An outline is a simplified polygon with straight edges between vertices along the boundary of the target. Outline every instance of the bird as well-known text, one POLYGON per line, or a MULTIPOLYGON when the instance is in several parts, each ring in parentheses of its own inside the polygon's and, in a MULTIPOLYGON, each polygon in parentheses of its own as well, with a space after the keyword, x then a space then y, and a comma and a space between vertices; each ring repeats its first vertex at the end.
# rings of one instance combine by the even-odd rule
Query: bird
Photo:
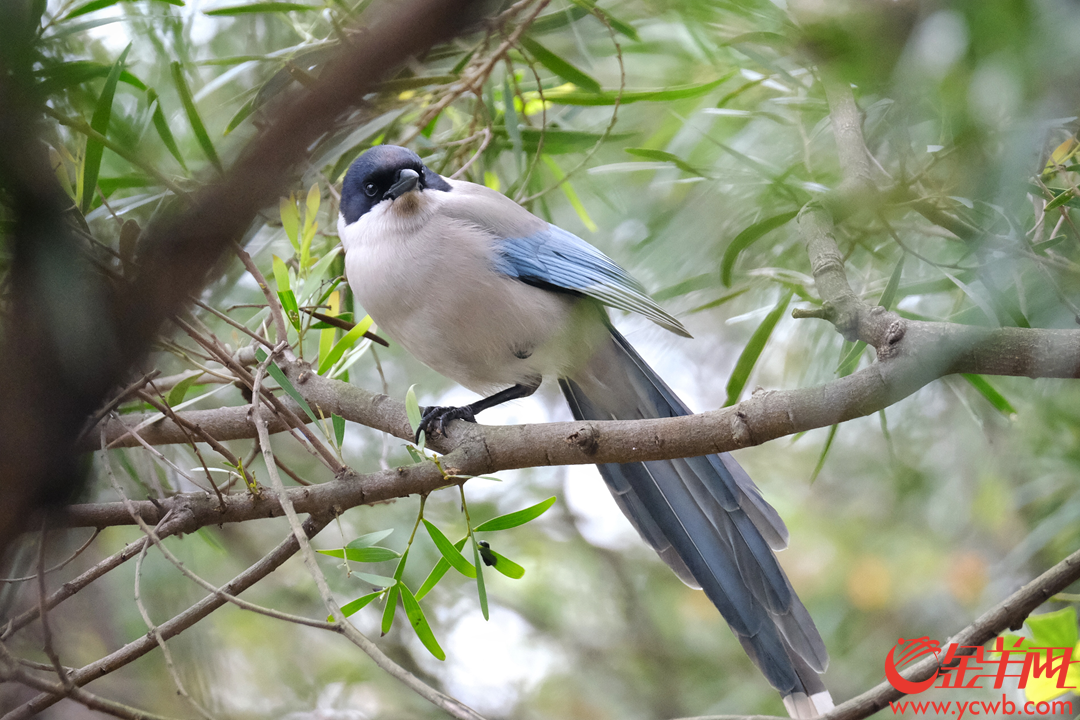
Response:
MULTIPOLYGON (((419 432, 443 434, 454 420, 475 421, 475 415, 498 404, 532 395, 545 377, 555 377, 576 420, 626 420, 680 416, 692 413, 609 320, 608 307, 640 314, 677 335, 691 337, 681 322, 653 301, 639 281, 588 242, 536 216, 504 194, 482 185, 441 177, 409 148, 376 144, 354 159, 343 178, 338 223, 348 283, 357 301, 383 331, 425 365, 482 396, 470 405, 424 407, 419 432)), ((780 693, 788 713, 794 718, 814 718, 834 707, 820 675, 828 665, 828 651, 814 623, 774 555, 788 544, 788 531, 782 519, 735 460, 726 453, 681 459, 597 465, 617 504, 639 534, 683 582, 706 593, 763 675, 780 693)))

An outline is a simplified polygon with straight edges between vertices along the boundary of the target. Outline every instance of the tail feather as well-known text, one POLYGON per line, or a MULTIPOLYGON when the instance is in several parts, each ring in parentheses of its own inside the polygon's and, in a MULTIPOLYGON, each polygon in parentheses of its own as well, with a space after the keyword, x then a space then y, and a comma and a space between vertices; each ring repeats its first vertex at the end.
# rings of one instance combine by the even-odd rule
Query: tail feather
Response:
MULTIPOLYGON (((727 454, 693 458, 597 466, 620 507, 643 538, 688 585, 702 588, 728 623, 751 658, 774 687, 780 691, 793 717, 812 717, 814 707, 824 707, 828 694, 819 676, 829 660, 820 635, 772 552, 786 546, 788 533, 781 518, 764 499, 746 472, 727 454)), ((686 415, 691 412, 613 327, 611 341, 600 349, 585 368, 559 383, 576 419, 592 420, 652 418, 686 415)))

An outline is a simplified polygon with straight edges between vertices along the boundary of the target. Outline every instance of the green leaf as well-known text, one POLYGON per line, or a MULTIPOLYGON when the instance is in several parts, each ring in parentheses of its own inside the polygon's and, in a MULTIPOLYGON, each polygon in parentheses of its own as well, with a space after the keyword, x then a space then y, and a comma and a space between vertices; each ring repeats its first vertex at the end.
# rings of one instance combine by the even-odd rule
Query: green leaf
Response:
POLYGON ((521 510, 496 517, 482 523, 474 529, 474 532, 489 532, 505 530, 525 524, 537 518, 549 509, 556 502, 556 496, 547 499, 521 510))
POLYGON ((592 232, 596 232, 599 228, 593 221, 568 180, 565 180, 566 176, 554 159, 545 153, 542 157, 557 180, 562 181, 560 187, 567 199, 578 215, 585 227, 592 232))
POLYGON ((342 558, 347 559, 353 562, 364 563, 373 563, 389 561, 400 557, 400 554, 388 548, 375 546, 377 547, 351 548, 324 550, 318 550, 319 553, 330 557, 342 558))
POLYGON ((541 64, 556 75, 564 80, 592 93, 601 93, 601 87, 598 81, 577 68, 567 61, 546 48, 535 40, 527 36, 521 36, 520 41, 521 45, 541 64))
POLYGON ((504 75, 503 86, 504 124, 511 142, 518 168, 524 167, 524 160, 522 145, 522 137, 519 123, 515 108, 515 95, 510 80, 510 74, 504 75))
POLYGON ((1005 397, 982 375, 974 374, 962 374, 963 378, 1001 413, 1008 417, 1016 415, 1017 411, 1005 397))
POLYGON ((740 253, 765 234, 789 222, 797 216, 799 211, 795 210, 778 214, 757 222, 746 228, 735 237, 726 249, 721 262, 721 282, 730 288, 735 263, 740 253))
POLYGON ((343 442, 346 425, 343 417, 336 414, 332 414, 331 417, 335 435, 336 445, 340 448, 343 442))
POLYGON ((328 355, 324 358, 320 358, 318 373, 323 374, 332 368, 340 359, 346 350, 350 348, 369 330, 373 323, 371 316, 367 315, 358 323, 335 344, 328 355))
POLYGON ((409 388, 406 394, 405 403, 407 415, 412 431, 415 434, 419 428, 422 420, 422 415, 416 398, 415 389, 416 385, 412 384, 409 388))
POLYGON ((257 2, 240 5, 228 6, 202 12, 207 16, 233 16, 245 14, 264 13, 297 12, 306 12, 320 9, 322 7, 290 2, 257 2))
POLYGON ((844 343, 845 347, 849 345, 851 346, 843 356, 837 368, 837 375, 844 378, 854 372, 863 353, 867 347, 867 343, 861 340, 854 343, 844 343))
POLYGON ((157 94, 152 88, 147 91, 147 98, 149 103, 156 104, 152 116, 152 121, 158 134, 166 148, 186 172, 188 169, 181 154, 178 146, 169 126, 164 113, 162 109, 160 99, 157 94))
POLYGON ((742 351, 727 385, 727 396, 725 407, 735 404, 745 386, 754 367, 779 319, 789 303, 793 293, 789 289, 774 308, 765 318, 755 331, 746 346, 742 351))
MULTIPOLYGON (((523 145, 525 152, 535 154, 540 146, 541 137, 543 141, 543 153, 553 155, 570 154, 588 151, 600 140, 606 138, 611 141, 621 141, 633 137, 634 133, 605 134, 582 131, 551 129, 542 129, 520 126, 523 145)), ((505 127, 500 125, 493 129, 494 136, 501 141, 504 148, 508 145, 509 136, 505 127)))
POLYGON ((400 593, 400 587, 399 583, 395 583, 387 593, 386 604, 384 608, 381 626, 381 635, 386 635, 392 627, 393 621, 397 606, 398 597, 400 593))
POLYGON ((393 528, 368 533, 355 539, 346 545, 346 548, 355 549, 360 548, 369 547, 389 536, 393 532, 393 528))
POLYGON ((574 4, 591 12, 596 13, 603 17, 615 31, 620 33, 635 41, 640 41, 640 38, 634 28, 626 23, 615 18, 606 10, 599 8, 590 0, 572 0, 574 4))
MULTIPOLYGON (((595 7, 589 0, 572 0, 576 6, 541 15, 530 25, 529 30, 533 35, 548 33, 562 28, 590 14, 595 7)), ((595 9, 602 14, 616 31, 638 42, 640 39, 635 29, 626 23, 613 18, 606 10, 595 9)))
POLYGON ((878 301, 878 305, 883 307, 888 310, 891 310, 895 301, 899 286, 907 254, 905 251, 901 256, 894 268, 886 287, 878 301))
MULTIPOLYGON (((131 47, 130 42, 112 67, 97 101, 90 126, 102 136, 107 136, 115 92, 123 67, 124 62, 131 47)), ((92 206, 104 148, 104 144, 88 136, 84 159, 83 181, 81 191, 81 210, 85 215, 92 206)))
POLYGON ((811 485, 815 482, 824 465, 834 439, 837 433, 839 425, 834 423, 831 427, 825 443, 816 465, 809 481, 811 485))
POLYGON ((1025 623, 1031 630, 1034 641, 1038 646, 1060 648, 1074 648, 1078 641, 1078 629, 1076 608, 1068 607, 1058 611, 1030 616, 1026 619, 1025 623))
POLYGON ((635 156, 657 161, 672 163, 685 172, 698 177, 707 177, 707 176, 672 153, 664 151, 646 148, 625 148, 625 152, 635 156))
POLYGON ((436 639, 426 619, 418 602, 406 585, 400 584, 401 594, 404 608, 409 619, 420 640, 432 655, 441 661, 445 660, 445 654, 436 639))
POLYGON ((172 77, 188 118, 190 124, 198 142, 204 153, 220 174, 223 170, 222 165, 207 131, 203 123, 184 75, 181 63, 175 60, 171 65, 172 77))
POLYGON ((354 570, 351 574, 373 585, 384 589, 391 587, 398 581, 393 578, 381 575, 354 570))
POLYGON ((1065 190, 1046 204, 1044 211, 1045 212, 1055 209, 1065 204, 1075 197, 1071 188, 1065 190))
POLYGON ((685 85, 662 89, 635 91, 624 91, 620 99, 619 92, 609 90, 593 93, 556 89, 544 92, 544 98, 549 101, 564 105, 595 106, 613 105, 617 100, 621 104, 628 104, 641 101, 662 102, 698 97, 706 94, 733 77, 737 71, 732 71, 717 79, 706 83, 685 85))
POLYGON ((187 392, 199 377, 201 373, 189 376, 183 379, 174 386, 167 396, 166 401, 171 408, 182 403, 187 392))
POLYGON ((472 543, 474 558, 474 564, 476 572, 477 590, 482 613, 485 620, 489 620, 489 613, 487 597, 483 574, 483 567, 478 544, 473 536, 472 543))
POLYGON ((235 113, 226 126, 223 132, 223 136, 227 136, 241 124, 245 119, 251 115, 258 106, 256 103, 257 96, 253 96, 235 113))
POLYGON ((405 567, 409 552, 407 549, 402 555, 394 574, 395 584, 391 588, 387 596, 387 602, 384 610, 381 628, 381 634, 384 635, 391 629, 397 604, 397 600, 399 593, 399 588, 403 585, 400 581, 405 567))
MULTIPOLYGON (((347 617, 357 612, 361 609, 369 604, 380 595, 383 591, 377 591, 372 593, 362 596, 342 606, 341 610, 344 616, 347 617)), ((328 616, 328 621, 332 620, 332 616, 328 616)))
MULTIPOLYGON (((450 568, 450 563, 443 558, 440 558, 416 594, 418 599, 422 599, 442 578, 450 568)), ((465 539, 455 545, 459 550, 464 547, 465 539)))
MULTIPOLYGON (((37 90, 46 95, 101 77, 107 77, 113 69, 113 65, 91 61, 72 61, 48 65, 35 75, 42 78, 37 90)), ((140 90, 149 92, 145 83, 126 69, 121 71, 119 81, 126 83, 140 90)))
POLYGON ((520 579, 525 573, 525 569, 521 566, 495 551, 488 548, 486 550, 492 557, 494 561, 490 566, 507 577, 514 579, 520 579))
POLYGON ((469 578, 476 578, 475 568, 466 560, 462 554, 435 525, 424 518, 423 522, 431 538, 442 555, 454 569, 469 578))
MULTIPOLYGON (((294 249, 300 250, 299 235, 299 213, 294 198, 281 198, 279 202, 279 215, 281 219, 283 228, 294 249)), ((282 288, 288 289, 288 283, 282 284, 280 276, 278 276, 278 265, 279 259, 274 255, 275 264, 274 267, 275 271, 275 275, 278 279, 279 289, 282 288)))
MULTIPOLYGON (((72 10, 65 16, 61 22, 102 9, 113 6, 121 0, 90 0, 90 1, 78 6, 72 10)), ((183 6, 183 0, 155 0, 176 6, 183 6)))
MULTIPOLYGON (((297 402, 313 422, 317 422, 317 418, 310 406, 285 375, 283 371, 275 363, 271 362, 267 367, 267 372, 293 400, 297 402)), ((265 361, 267 354, 264 349, 260 347, 256 351, 256 357, 260 363, 265 361)))

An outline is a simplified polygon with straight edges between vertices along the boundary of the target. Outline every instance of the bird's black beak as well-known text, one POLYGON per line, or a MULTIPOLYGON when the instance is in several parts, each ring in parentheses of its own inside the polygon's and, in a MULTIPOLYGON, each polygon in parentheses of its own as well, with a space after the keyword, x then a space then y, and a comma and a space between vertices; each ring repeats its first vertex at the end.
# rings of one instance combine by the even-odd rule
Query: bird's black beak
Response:
POLYGON ((386 191, 383 198, 394 200, 417 187, 420 178, 418 173, 411 169, 403 169, 399 171, 396 183, 386 191))

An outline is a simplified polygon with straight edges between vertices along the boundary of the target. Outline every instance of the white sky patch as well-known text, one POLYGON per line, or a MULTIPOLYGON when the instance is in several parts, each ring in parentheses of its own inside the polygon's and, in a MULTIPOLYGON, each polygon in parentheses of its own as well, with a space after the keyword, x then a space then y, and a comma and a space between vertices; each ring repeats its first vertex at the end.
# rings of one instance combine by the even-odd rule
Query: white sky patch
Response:
POLYGON ((529 624, 519 614, 493 604, 490 608, 490 621, 485 621, 478 609, 463 616, 443 643, 449 661, 443 668, 449 693, 483 714, 509 715, 520 697, 534 688, 550 671, 558 659, 557 653, 538 640, 529 624))

